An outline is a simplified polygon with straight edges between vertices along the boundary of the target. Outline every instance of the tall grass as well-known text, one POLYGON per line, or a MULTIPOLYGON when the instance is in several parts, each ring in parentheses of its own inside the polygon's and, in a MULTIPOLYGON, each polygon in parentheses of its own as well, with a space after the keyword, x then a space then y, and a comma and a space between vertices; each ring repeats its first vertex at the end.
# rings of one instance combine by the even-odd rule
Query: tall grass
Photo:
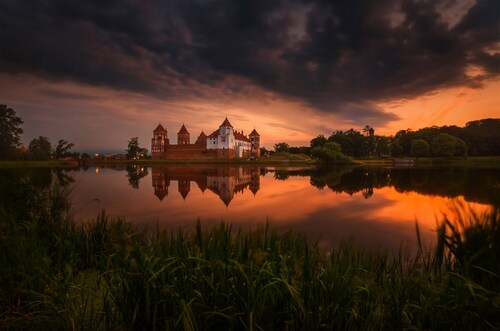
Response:
POLYGON ((223 223, 211 229, 203 229, 199 222, 194 232, 171 232, 159 229, 141 230, 119 219, 112 219, 103 211, 94 221, 81 225, 75 225, 59 192, 53 191, 47 197, 45 206, 30 214, 31 219, 20 222, 5 212, 0 212, 0 248, 1 252, 0 325, 6 329, 123 330, 197 330, 244 329, 248 330, 365 329, 492 329, 500 328, 499 262, 499 211, 495 209, 482 216, 470 212, 458 214, 457 220, 443 219, 438 228, 436 249, 422 249, 413 257, 403 246, 398 255, 390 255, 385 252, 367 252, 347 242, 331 252, 321 251, 303 235, 291 232, 279 235, 267 225, 255 231, 238 231, 223 223))

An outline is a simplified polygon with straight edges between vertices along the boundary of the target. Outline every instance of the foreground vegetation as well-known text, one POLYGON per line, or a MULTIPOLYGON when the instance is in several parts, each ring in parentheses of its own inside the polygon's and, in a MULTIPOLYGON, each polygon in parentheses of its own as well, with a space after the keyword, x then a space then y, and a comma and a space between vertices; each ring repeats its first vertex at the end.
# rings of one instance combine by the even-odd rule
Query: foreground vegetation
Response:
POLYGON ((112 219, 103 212, 94 221, 81 225, 75 224, 68 213, 69 205, 59 188, 50 190, 33 192, 19 201, 25 208, 10 209, 7 204, 0 212, 0 283, 9 285, 0 287, 0 324, 7 329, 31 329, 97 330, 136 329, 140 330, 173 329, 195 330, 210 329, 352 329, 492 329, 500 327, 500 288, 499 273, 500 240, 499 211, 494 209, 487 215, 462 214, 456 221, 445 219, 438 228, 436 249, 428 250, 421 247, 418 255, 412 256, 403 247, 397 256, 381 252, 367 252, 345 242, 332 252, 322 252, 301 234, 288 233, 279 235, 267 227, 251 232, 235 231, 228 224, 203 230, 200 224, 193 233, 173 232, 158 229, 140 229, 119 219, 112 219))

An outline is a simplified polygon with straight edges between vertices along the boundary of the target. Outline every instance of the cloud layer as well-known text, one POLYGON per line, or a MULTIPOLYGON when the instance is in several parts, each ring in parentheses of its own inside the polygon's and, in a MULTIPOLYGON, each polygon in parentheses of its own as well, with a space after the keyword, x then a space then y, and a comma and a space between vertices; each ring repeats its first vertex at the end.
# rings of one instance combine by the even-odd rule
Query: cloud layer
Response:
MULTIPOLYGON (((160 99, 173 100, 192 100, 258 97, 259 93, 268 93, 301 103, 320 112, 337 115, 353 122, 385 123, 399 118, 376 105, 381 102, 414 97, 443 88, 457 86, 481 87, 484 81, 499 76, 500 60, 498 33, 500 26, 500 2, 493 0, 461 1, 455 0, 426 1, 414 0, 351 1, 217 0, 128 1, 40 0, 27 1, 4 0, 0 12, 0 70, 11 74, 28 73, 57 81, 69 81, 144 94, 160 99)), ((78 95, 61 95, 58 91, 44 90, 43 94, 55 97, 80 99, 78 95)))

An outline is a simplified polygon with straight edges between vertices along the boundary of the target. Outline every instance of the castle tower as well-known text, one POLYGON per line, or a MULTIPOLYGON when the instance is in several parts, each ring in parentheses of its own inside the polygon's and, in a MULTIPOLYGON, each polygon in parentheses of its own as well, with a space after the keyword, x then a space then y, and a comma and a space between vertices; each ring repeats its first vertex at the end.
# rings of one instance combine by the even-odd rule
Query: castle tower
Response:
POLYGON ((219 148, 223 148, 228 149, 233 148, 234 150, 234 128, 226 117, 224 121, 219 127, 219 148))
POLYGON ((229 159, 235 157, 235 137, 234 128, 226 117, 223 123, 219 127, 217 138, 217 159, 229 159))
POLYGON ((260 136, 256 130, 255 131, 255 127, 252 132, 251 132, 249 136, 251 143, 251 156, 258 158, 260 157, 260 136))
POLYGON ((177 135, 178 137, 178 145, 190 144, 190 133, 189 133, 184 125, 184 123, 177 135))
POLYGON ((195 143, 195 144, 203 146, 206 146, 207 144, 207 138, 206 134, 202 131, 198 137, 195 143))
POLYGON ((153 132, 153 136, 151 144, 151 150, 152 154, 157 153, 161 153, 166 151, 168 144, 169 146, 168 133, 167 131, 160 123, 153 132))

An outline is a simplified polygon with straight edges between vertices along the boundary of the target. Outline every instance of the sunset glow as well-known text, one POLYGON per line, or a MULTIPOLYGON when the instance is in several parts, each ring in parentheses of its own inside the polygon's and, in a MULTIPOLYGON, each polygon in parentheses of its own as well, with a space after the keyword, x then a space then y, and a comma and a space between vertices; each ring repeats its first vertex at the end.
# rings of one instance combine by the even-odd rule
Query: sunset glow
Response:
POLYGON ((374 127, 377 134, 392 135, 402 129, 415 129, 436 125, 463 125, 472 120, 499 117, 500 101, 498 18, 498 3, 491 1, 471 1, 401 2, 389 0, 381 4, 366 2, 348 8, 336 3, 269 1, 266 5, 255 2, 246 5, 235 3, 219 6, 221 1, 201 2, 169 2, 159 5, 147 0, 140 5, 126 4, 119 10, 110 5, 94 6, 83 1, 72 2, 71 8, 49 2, 37 7, 28 3, 7 2, 2 5, 0 33, 1 40, 0 67, 1 102, 15 109, 24 121, 22 142, 26 144, 40 134, 53 140, 63 138, 75 143, 76 150, 93 152, 104 151, 123 151, 129 138, 135 136, 148 148, 152 130, 161 122, 169 131, 170 137, 175 143, 175 134, 183 122, 193 136, 216 129, 227 115, 237 129, 248 133, 255 127, 262 136, 262 146, 270 148, 277 142, 285 141, 294 146, 308 145, 310 140, 319 134, 329 135, 333 130, 362 129, 366 124, 374 127))

